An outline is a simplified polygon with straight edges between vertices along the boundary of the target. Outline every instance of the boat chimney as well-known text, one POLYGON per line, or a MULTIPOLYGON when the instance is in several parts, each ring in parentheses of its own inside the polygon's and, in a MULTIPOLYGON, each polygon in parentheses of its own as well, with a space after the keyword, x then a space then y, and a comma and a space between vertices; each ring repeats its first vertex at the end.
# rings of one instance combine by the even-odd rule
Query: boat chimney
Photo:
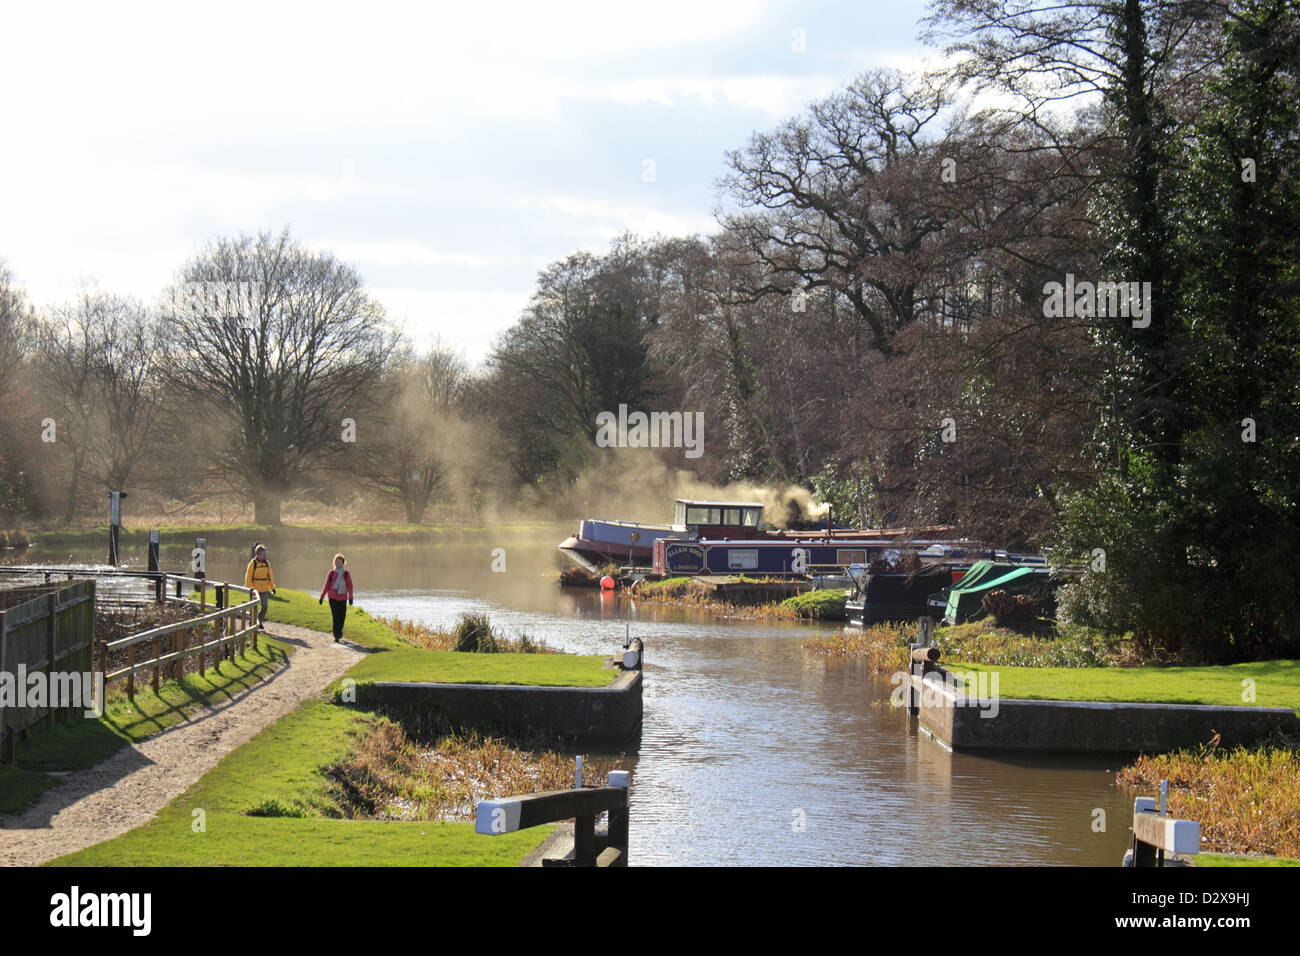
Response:
POLYGON ((832 533, 832 508, 828 503, 826 515, 826 528, 828 535, 832 533))

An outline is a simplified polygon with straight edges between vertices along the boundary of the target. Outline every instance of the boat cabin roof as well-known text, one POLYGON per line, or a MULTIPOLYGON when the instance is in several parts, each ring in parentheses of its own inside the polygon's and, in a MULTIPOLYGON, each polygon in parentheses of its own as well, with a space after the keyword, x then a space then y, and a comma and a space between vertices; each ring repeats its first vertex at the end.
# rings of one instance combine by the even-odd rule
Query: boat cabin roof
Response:
POLYGON ((736 502, 674 498, 674 527, 684 530, 688 527, 710 526, 720 528, 755 529, 759 527, 764 506, 761 502, 736 502))
POLYGON ((746 502, 676 498, 674 503, 692 506, 730 508, 762 509, 765 505, 761 502, 746 502))

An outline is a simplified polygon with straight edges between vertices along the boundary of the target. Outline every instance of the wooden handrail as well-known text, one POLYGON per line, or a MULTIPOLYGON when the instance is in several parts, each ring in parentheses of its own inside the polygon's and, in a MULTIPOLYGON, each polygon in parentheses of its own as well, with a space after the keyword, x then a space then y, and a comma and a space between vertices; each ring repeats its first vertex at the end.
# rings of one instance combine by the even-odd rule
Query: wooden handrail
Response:
POLYGON ((251 626, 215 641, 211 641, 180 650, 166 653, 151 659, 134 663, 104 675, 105 683, 117 680, 198 654, 231 644, 255 631, 257 627, 251 626))
POLYGON ((1133 823, 1133 843, 1131 851, 1132 867, 1164 866, 1164 854, 1193 855, 1200 853, 1200 829, 1199 822, 1172 818, 1157 811, 1155 798, 1140 796, 1135 799, 1133 823))
MULTIPOLYGON (((160 591, 165 601, 193 606, 193 602, 179 594, 183 584, 196 585, 204 595, 209 586, 213 588, 219 602, 229 605, 196 617, 155 627, 111 642, 96 641, 101 672, 107 671, 107 656, 110 651, 123 649, 127 651, 127 665, 103 676, 105 684, 125 677, 128 697, 134 697, 135 675, 143 671, 152 671, 151 685, 157 690, 162 666, 172 664, 175 678, 183 676, 185 658, 199 656, 198 673, 203 674, 206 654, 215 650, 214 664, 219 665, 221 656, 234 657, 236 644, 243 651, 245 639, 251 634, 253 646, 257 647, 257 627, 247 624, 247 616, 258 607, 259 602, 252 589, 243 586, 174 574, 162 573, 158 578, 160 591), (180 634, 193 629, 199 629, 200 644, 186 648, 180 634), (153 656, 147 660, 136 660, 136 646, 152 641, 153 656), (228 604, 230 590, 243 591, 250 599, 240 604, 228 604), (202 640, 203 628, 214 624, 218 639, 214 641, 202 640), (161 654, 161 638, 174 634, 171 651, 161 654), (228 620, 237 620, 241 623, 228 628, 219 623, 228 620), (174 582, 177 594, 171 595, 166 593, 169 582, 174 582)), ((207 603, 201 599, 200 607, 207 603)))
MULTIPOLYGON (((629 776, 627 771, 612 771, 606 787, 582 788, 542 792, 479 802, 476 807, 475 829, 478 834, 498 835, 569 819, 574 819, 574 852, 572 864, 578 866, 627 866, 629 803, 629 776), (596 814, 609 812, 608 846, 597 855, 594 825, 596 814)), ((543 861, 562 864, 568 861, 543 861)))
MULTIPOLYGON (((237 616, 239 612, 257 607, 258 601, 250 601, 243 604, 237 605, 194 618, 159 626, 106 644, 107 650, 115 650, 178 631, 206 624, 227 617, 237 616)), ((187 600, 183 603, 190 604, 194 603, 187 600)))

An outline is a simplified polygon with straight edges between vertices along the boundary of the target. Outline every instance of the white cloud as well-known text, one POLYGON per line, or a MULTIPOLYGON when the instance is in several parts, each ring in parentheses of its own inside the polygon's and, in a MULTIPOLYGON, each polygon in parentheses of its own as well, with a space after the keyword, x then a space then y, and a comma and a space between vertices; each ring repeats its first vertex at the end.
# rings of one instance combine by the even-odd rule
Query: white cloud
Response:
POLYGON ((753 0, 657 0, 652 5, 583 0, 555 4, 268 3, 235 0, 221 5, 18 5, 6 10, 0 88, 5 90, 5 144, 0 150, 0 253, 37 302, 62 301, 91 276, 107 289, 151 299, 200 246, 218 235, 290 226, 296 238, 356 265, 394 315, 407 315, 411 331, 438 330, 477 359, 524 308, 535 271, 583 246, 602 252, 618 233, 679 235, 712 232, 713 188, 725 148, 742 146, 749 131, 791 117, 871 64, 901 62, 913 55, 906 47, 847 48, 851 38, 808 23, 809 54, 790 53, 790 17, 819 11, 753 0), (641 182, 641 157, 656 155, 658 183, 641 182))
POLYGON ((435 341, 453 345, 461 350, 472 364, 481 364, 499 335, 516 322, 531 297, 531 289, 508 290, 454 289, 433 290, 412 288, 387 287, 371 289, 372 293, 385 307, 391 320, 400 325, 418 347, 426 347, 435 341))

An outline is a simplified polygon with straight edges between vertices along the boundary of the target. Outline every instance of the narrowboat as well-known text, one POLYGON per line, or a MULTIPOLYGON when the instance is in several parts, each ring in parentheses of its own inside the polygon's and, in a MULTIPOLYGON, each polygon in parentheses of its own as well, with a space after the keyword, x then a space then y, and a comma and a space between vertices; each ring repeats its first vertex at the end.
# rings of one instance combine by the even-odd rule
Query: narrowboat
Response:
MULTIPOLYGON (((786 530, 772 530, 763 522, 763 502, 675 498, 672 525, 651 525, 631 522, 589 519, 581 521, 578 532, 558 546, 576 561, 591 568, 608 561, 648 567, 653 573, 670 576, 699 574, 840 575, 853 564, 866 565, 875 557, 898 558, 900 545, 905 543, 909 551, 919 550, 922 559, 962 558, 975 544, 941 538, 945 528, 863 530, 835 527, 827 514, 826 521, 786 530)), ((972 550, 970 561, 991 554, 972 550)))

